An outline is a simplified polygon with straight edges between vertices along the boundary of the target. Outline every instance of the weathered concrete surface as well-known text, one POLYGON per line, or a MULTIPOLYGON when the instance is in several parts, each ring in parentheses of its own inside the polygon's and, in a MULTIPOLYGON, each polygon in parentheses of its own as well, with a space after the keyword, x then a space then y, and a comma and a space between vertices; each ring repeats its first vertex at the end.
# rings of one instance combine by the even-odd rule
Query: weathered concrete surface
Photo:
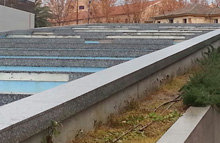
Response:
MULTIPOLYGON (((129 101, 134 100, 140 99, 145 96, 165 82, 176 76, 184 73, 188 71, 190 67, 191 67, 197 64, 196 60, 202 58, 202 52, 207 49, 204 49, 184 58, 165 68, 138 82, 130 86, 100 102, 77 114, 72 117, 67 119, 62 122, 63 126, 64 127, 60 128, 61 133, 55 140, 56 143, 62 142, 69 143, 80 130, 86 132, 94 128, 98 122, 106 122, 108 115, 116 113, 125 106, 126 106, 129 101)), ((45 132, 36 135, 25 141, 24 143, 37 143, 42 139, 45 132)), ((147 70, 146 72, 145 74, 147 74, 147 70)))
POLYGON ((0 106, 2 106, 2 105, 10 103, 18 100, 26 97, 31 96, 28 94, 0 94, 0 106))
POLYGON ((91 60, 83 59, 60 59, 56 58, 52 59, 46 58, 45 59, 41 58, 31 58, 25 57, 27 58, 0 58, 0 65, 3 66, 24 66, 43 67, 102 67, 104 68, 113 66, 127 61, 129 60, 117 60, 99 59, 89 59, 91 60))
POLYGON ((157 143, 166 143, 164 142, 171 143, 219 143, 220 141, 219 133, 220 131, 220 124, 219 126, 220 114, 219 109, 208 106, 209 107, 190 107, 183 116, 178 119, 176 123, 165 133, 157 143))
POLYGON ((0 5, 0 31, 16 30, 19 29, 27 29, 34 28, 34 19, 35 15, 32 13, 20 10, 13 8, 12 8, 5 6, 0 5))
POLYGON ((69 74, 65 74, 59 73, 61 74, 56 73, 52 74, 53 73, 27 73, 23 72, 22 74, 22 72, 18 73, 12 73, 0 72, 0 80, 6 80, 8 81, 12 80, 17 81, 17 80, 28 81, 67 81, 71 80, 69 78, 69 74))
POLYGON ((1 50, 0 48, 0 54, 4 54, 4 56, 49 56, 47 55, 54 56, 62 56, 85 57, 107 57, 110 55, 113 57, 138 57, 152 52, 155 50, 136 50, 132 49, 122 50, 115 50, 109 49, 101 50, 97 49, 97 50, 92 49, 74 50, 58 50, 54 49, 34 50, 26 50, 28 49, 21 50, 15 49, 1 50))
POLYGON ((220 30, 214 31, 169 47, 118 65, 71 82, 60 86, 15 102, 4 106, 0 107, 0 119, 0 143, 23 142, 21 141, 28 140, 25 142, 38 141, 42 138, 41 132, 49 126, 51 120, 62 121, 64 126, 61 130, 61 135, 56 141, 68 143, 71 139, 79 129, 88 130, 93 128, 94 122, 101 121, 105 121, 110 113, 117 112, 120 108, 124 106, 126 101, 140 97, 161 84, 166 78, 174 76, 185 71, 195 63, 196 59, 201 57, 204 48, 220 39, 220 30), (96 109, 88 113, 92 108, 96 109), (81 120, 75 120, 78 116, 81 120), (32 136, 38 134, 36 137, 30 138, 32 136), (80 116, 87 117, 82 119, 80 116), (70 121, 73 121, 72 127, 70 121), (108 103, 115 103, 113 104, 106 104, 108 103), (84 122, 90 122, 87 124, 84 122))

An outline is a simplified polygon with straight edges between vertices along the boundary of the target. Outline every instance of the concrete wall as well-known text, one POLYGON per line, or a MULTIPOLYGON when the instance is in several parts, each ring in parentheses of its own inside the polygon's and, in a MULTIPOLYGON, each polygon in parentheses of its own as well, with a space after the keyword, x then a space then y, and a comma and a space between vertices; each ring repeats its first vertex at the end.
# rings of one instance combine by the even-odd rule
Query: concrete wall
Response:
POLYGON ((214 20, 217 19, 218 19, 218 23, 220 23, 220 17, 214 17, 211 19, 211 23, 215 23, 214 20))
POLYGON ((140 99, 151 91, 158 87, 165 81, 177 75, 185 72, 196 63, 197 59, 202 57, 202 53, 206 48, 209 45, 219 46, 220 30, 214 31, 166 48, 121 64, 68 83, 43 92, 3 106, 0 109, 0 143, 10 143, 14 142, 33 143, 39 143, 47 133, 47 129, 51 122, 53 120, 62 122, 63 126, 60 130, 61 134, 55 139, 55 143, 71 143, 71 141, 77 133, 81 130, 85 132, 94 128, 98 122, 105 122, 111 113, 116 113, 127 104, 130 100, 136 99, 140 99))
POLYGON ((5 31, 15 30, 26 29, 34 28, 34 14, 27 12, 4 6, 0 5, 0 32, 5 31))
MULTIPOLYGON (((220 17, 213 17, 209 18, 203 17, 186 16, 182 16, 184 17, 179 17, 173 18, 175 24, 176 23, 184 23, 183 20, 183 19, 187 19, 187 23, 190 23, 190 19, 191 19, 191 23, 199 24, 200 23, 214 23, 214 19, 219 19, 219 24, 220 22, 220 17)), ((169 23, 169 19, 163 19, 159 20, 156 20, 155 23, 158 23, 160 20, 160 23, 169 23)))
POLYGON ((171 143, 218 143, 220 142, 220 138, 219 134, 220 130, 220 126, 219 122, 220 118, 220 113, 218 108, 214 108, 209 106, 210 107, 190 107, 182 117, 164 134, 157 143, 166 143, 164 142, 171 143))
MULTIPOLYGON (((202 58, 202 54, 204 50, 201 50, 189 56, 184 59, 177 62, 176 63, 165 68, 140 81, 139 82, 128 87, 106 99, 77 114, 72 117, 67 119, 62 122, 63 127, 59 129, 61 134, 55 138, 55 143, 71 143, 71 141, 79 131, 83 131, 84 133, 91 130, 95 128, 97 123, 105 123, 107 120, 109 115, 115 114, 128 104, 131 100, 141 100, 145 96, 146 96, 166 82, 175 77, 182 74, 186 73, 189 69, 191 67, 195 65, 197 60, 198 59, 202 58)), ((22 143, 39 143, 42 139, 46 133, 46 131, 40 133, 33 136, 22 143)))

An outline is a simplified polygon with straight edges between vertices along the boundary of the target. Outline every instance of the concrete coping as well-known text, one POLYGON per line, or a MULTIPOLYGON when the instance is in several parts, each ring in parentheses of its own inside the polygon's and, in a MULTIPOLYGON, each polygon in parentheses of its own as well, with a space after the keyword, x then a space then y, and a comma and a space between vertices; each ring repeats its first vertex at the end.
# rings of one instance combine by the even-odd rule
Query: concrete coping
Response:
POLYGON ((183 115, 183 116, 178 119, 172 126, 157 142, 158 143, 185 143, 185 142, 187 139, 192 133, 195 129, 199 123, 204 117, 210 109, 211 107, 209 106, 207 107, 190 107, 183 115))
POLYGON ((135 32, 144 33, 153 33, 158 32, 163 33, 167 32, 172 33, 200 33, 204 31, 200 30, 184 30, 186 31, 180 30, 141 30, 137 29, 139 30, 127 29, 85 29, 81 28, 81 29, 74 30, 74 32, 78 33, 82 32, 87 33, 99 32, 97 33, 108 33, 112 32, 117 33, 137 33, 135 32))
POLYGON ((81 36, 63 36, 49 35, 8 35, 7 38, 81 38, 81 36))
POLYGON ((106 36, 107 39, 176 39, 181 40, 179 39, 184 40, 185 38, 185 36, 141 36, 143 35, 139 36, 140 35, 136 36, 106 36))
POLYGON ((61 121, 70 117, 81 111, 86 109, 99 102, 143 79, 164 68, 188 56, 193 53, 206 47, 220 39, 220 30, 216 30, 177 44, 155 52, 143 56, 135 59, 112 67, 107 69, 73 81, 43 92, 31 96, 0 107, 0 143, 10 143, 23 141, 33 135, 40 132, 45 129, 50 125, 51 120, 61 121))

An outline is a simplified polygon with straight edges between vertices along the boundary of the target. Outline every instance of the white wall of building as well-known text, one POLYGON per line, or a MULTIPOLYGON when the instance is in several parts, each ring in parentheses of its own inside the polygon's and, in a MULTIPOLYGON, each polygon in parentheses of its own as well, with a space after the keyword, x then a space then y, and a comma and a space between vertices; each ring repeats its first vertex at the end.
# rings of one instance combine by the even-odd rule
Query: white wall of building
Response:
POLYGON ((0 5, 0 32, 12 30, 18 30, 34 28, 34 14, 32 13, 27 12, 20 10, 19 10, 12 8, 0 5))

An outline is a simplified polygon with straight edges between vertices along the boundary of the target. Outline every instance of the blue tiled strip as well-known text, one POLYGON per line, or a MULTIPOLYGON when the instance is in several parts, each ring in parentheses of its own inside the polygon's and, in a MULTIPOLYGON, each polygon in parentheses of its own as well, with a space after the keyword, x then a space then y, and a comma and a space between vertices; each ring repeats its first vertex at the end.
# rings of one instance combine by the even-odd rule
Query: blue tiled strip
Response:
POLYGON ((85 41, 85 44, 99 44, 101 42, 97 41, 85 41))
POLYGON ((0 39, 3 39, 7 37, 4 35, 0 35, 0 39))
POLYGON ((89 60, 94 60, 92 59, 97 60, 131 60, 135 58, 129 57, 122 57, 124 58, 120 57, 121 58, 115 57, 54 57, 38 56, 0 56, 0 58, 7 58, 5 59, 14 58, 19 58, 24 59, 28 58, 37 59, 74 59, 78 60, 76 59, 84 60, 82 59, 89 60))
POLYGON ((67 82, 43 82, 27 81, 0 81, 0 93, 25 93, 32 94, 41 92, 45 90, 50 89, 59 85, 66 83, 67 82))
POLYGON ((106 68, 96 68, 82 67, 84 68, 78 67, 34 67, 18 66, 0 66, 0 71, 17 71, 34 72, 97 72, 102 70, 106 68))

